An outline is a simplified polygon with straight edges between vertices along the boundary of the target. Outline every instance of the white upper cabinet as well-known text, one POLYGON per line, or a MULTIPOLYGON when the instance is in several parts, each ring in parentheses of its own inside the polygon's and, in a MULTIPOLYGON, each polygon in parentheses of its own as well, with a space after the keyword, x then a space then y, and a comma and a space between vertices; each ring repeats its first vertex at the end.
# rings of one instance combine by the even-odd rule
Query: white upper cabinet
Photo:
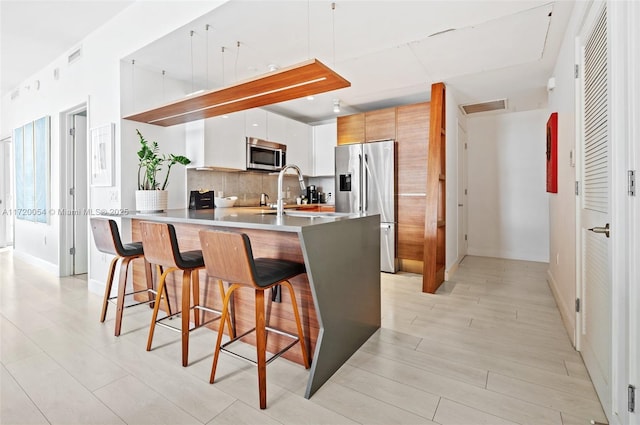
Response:
POLYGON ((253 137, 265 140, 267 140, 267 116, 266 111, 258 108, 243 111, 245 118, 245 131, 246 137, 253 137))
POLYGON ((287 135, 287 123, 290 119, 280 115, 270 112, 266 111, 266 139, 273 142, 280 143, 285 143, 287 135))
POLYGON ((333 176, 335 173, 335 148, 337 144, 337 123, 333 123, 318 125, 313 127, 313 176, 333 176))
POLYGON ((186 134, 186 147, 187 157, 192 160, 191 168, 204 167, 209 167, 221 169, 246 170, 246 137, 254 137, 287 145, 287 163, 298 165, 304 175, 312 175, 313 169, 313 163, 311 158, 312 148, 312 130, 309 125, 260 109, 253 109, 191 122, 185 124, 186 134))
POLYGON ((187 155, 192 161, 191 167, 213 167, 223 169, 246 170, 246 162, 245 115, 243 111, 222 116, 218 116, 198 121, 191 122, 186 124, 187 155))
POLYGON ((311 160, 311 127, 304 123, 289 119, 286 120, 286 134, 285 143, 287 146, 287 154, 286 163, 297 165, 304 175, 311 175, 312 171, 311 160))

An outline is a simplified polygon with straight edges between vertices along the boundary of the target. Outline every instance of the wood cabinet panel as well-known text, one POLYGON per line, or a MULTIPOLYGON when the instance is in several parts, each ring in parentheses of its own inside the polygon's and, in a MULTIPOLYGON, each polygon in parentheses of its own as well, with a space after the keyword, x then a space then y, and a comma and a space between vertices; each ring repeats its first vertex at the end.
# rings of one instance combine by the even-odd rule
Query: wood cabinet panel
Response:
POLYGON ((426 205, 426 197, 416 197, 398 196, 397 207, 398 205, 398 250, 397 254, 398 258, 422 261, 424 252, 424 213, 426 205))
POLYGON ((365 117, 364 113, 338 117, 337 120, 338 145, 346 144, 361 143, 365 141, 365 117))
POLYGON ((396 107, 367 112, 365 114, 365 141, 367 142, 388 139, 396 139, 396 107))
POLYGON ((406 193, 426 193, 427 158, 429 137, 430 104, 427 102, 411 105, 397 107, 397 168, 398 172, 397 189, 399 194, 406 193))

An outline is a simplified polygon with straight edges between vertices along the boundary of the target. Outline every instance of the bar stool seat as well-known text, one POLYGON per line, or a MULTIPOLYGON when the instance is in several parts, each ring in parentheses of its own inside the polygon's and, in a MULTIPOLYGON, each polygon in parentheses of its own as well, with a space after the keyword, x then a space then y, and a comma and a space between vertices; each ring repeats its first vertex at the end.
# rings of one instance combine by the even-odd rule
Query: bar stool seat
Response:
POLYGON ((255 294, 255 327, 241 335, 233 337, 222 345, 222 331, 218 333, 209 383, 214 383, 219 353, 222 351, 256 364, 258 371, 259 399, 261 409, 266 409, 266 365, 299 342, 305 368, 309 368, 310 364, 303 333, 294 290, 288 279, 306 272, 304 264, 281 259, 261 258, 254 259, 249 237, 244 233, 214 230, 201 230, 199 234, 208 277, 212 277, 228 282, 230 286, 225 294, 221 321, 229 319, 229 306, 231 297, 236 290, 242 287, 254 288, 255 294), (264 291, 281 284, 288 288, 297 329, 297 335, 267 326, 265 315, 264 291), (257 362, 225 348, 254 331, 256 332, 256 352, 257 362), (266 354, 266 334, 267 330, 292 339, 291 343, 267 359, 266 354))
MULTIPOLYGON (((180 331, 182 336, 182 365, 186 367, 188 363, 188 355, 189 333, 198 328, 221 318, 222 314, 219 310, 212 309, 200 304, 199 271, 204 268, 202 250, 180 251, 174 226, 168 223, 146 222, 142 221, 140 225, 145 253, 145 256, 149 262, 166 268, 160 277, 158 285, 157 300, 161 299, 166 291, 166 279, 169 274, 176 271, 182 271, 182 308, 180 312, 174 313, 158 319, 159 301, 155 305, 150 326, 146 351, 151 350, 155 328, 156 324, 175 331, 180 331), (164 322, 164 320, 172 318, 177 315, 181 315, 181 325, 179 329, 164 322), (204 311, 217 314, 214 318, 205 322, 201 322, 200 313, 204 311), (190 311, 194 309, 194 327, 190 325, 190 311)), ((224 286, 220 280, 219 287, 221 298, 225 299, 224 286)), ((230 335, 233 335, 230 320, 228 318, 227 323, 230 335)))
MULTIPOLYGON (((119 336, 121 332, 122 319, 124 309, 144 304, 154 303, 156 292, 153 287, 150 265, 145 260, 145 269, 147 288, 145 289, 126 292, 126 287, 129 263, 135 259, 144 257, 143 242, 122 243, 116 222, 111 219, 100 217, 91 217, 90 222, 95 243, 98 251, 114 256, 110 264, 103 301, 103 305, 100 318, 100 323, 105 321, 109 303, 116 303, 115 336, 119 336), (125 297, 145 292, 149 295, 147 300, 124 305, 125 297), (121 264, 118 288, 117 296, 111 296, 111 292, 115 275, 116 266, 119 261, 121 264)), ((167 304, 167 311, 170 312, 170 306, 167 304)))

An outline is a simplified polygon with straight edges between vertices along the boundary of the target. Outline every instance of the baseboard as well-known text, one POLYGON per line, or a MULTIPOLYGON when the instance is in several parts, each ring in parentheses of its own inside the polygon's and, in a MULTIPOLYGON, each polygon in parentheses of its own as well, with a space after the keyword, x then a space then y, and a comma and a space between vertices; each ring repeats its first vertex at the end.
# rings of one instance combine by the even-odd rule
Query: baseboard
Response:
POLYGON ((549 268, 547 271, 547 280, 559 311, 566 331, 571 341, 573 347, 575 348, 576 344, 576 335, 575 312, 574 306, 567 306, 563 299, 559 295, 558 286, 549 268))
POLYGON ((469 247, 468 250, 467 255, 476 256, 507 259, 514 260, 520 260, 527 261, 548 263, 550 258, 546 257, 546 258, 536 256, 517 253, 512 251, 492 250, 480 249, 469 247))
POLYGON ((103 296, 105 289, 105 282, 94 279, 89 279, 88 284, 88 291, 95 294, 103 296))
POLYGON ((399 270, 411 273, 422 274, 423 272, 423 262, 418 260, 399 259, 399 270))
POLYGON ((60 269, 58 265, 49 262, 36 257, 24 252, 13 249, 13 256, 25 262, 42 269, 58 277, 60 276, 60 269))
POLYGON ((458 269, 461 260, 457 260, 452 266, 446 269, 445 270, 445 281, 450 281, 450 279, 454 276, 458 269))

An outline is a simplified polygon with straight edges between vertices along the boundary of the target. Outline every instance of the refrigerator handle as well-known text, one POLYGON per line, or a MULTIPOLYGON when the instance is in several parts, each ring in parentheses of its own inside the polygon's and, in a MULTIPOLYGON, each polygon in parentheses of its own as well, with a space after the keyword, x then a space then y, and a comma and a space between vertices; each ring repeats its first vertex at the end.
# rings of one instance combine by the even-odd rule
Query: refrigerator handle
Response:
POLYGON ((363 180, 363 191, 364 205, 363 210, 365 213, 368 209, 368 170, 369 172, 368 165, 368 156, 366 153, 364 156, 364 166, 362 170, 363 180))
MULTIPOLYGON (((360 180, 358 190, 359 190, 358 203, 358 209, 359 211, 363 211, 363 195, 362 180, 360 180)), ((360 173, 362 173, 363 167, 363 161, 362 154, 358 154, 359 160, 359 169, 360 173)))

